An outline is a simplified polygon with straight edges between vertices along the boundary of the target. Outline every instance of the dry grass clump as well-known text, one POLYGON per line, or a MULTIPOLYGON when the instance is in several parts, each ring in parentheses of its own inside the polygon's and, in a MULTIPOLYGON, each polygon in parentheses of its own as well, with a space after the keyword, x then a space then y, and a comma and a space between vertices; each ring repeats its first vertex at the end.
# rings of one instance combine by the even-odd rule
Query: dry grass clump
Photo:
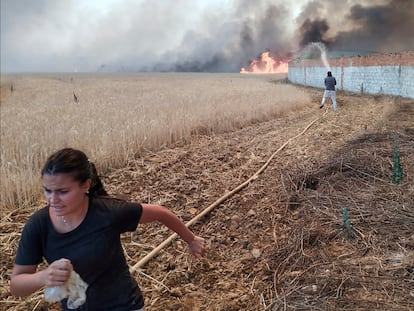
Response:
POLYGON ((144 150, 157 150, 176 141, 187 140, 193 135, 227 132, 254 123, 270 119, 309 104, 309 98, 304 91, 287 84, 271 83, 275 76, 250 76, 235 74, 136 74, 132 75, 45 75, 12 77, 4 81, 4 89, 13 85, 13 92, 1 104, 1 179, 0 203, 2 209, 29 207, 39 196, 39 170, 45 159, 52 152, 63 147, 70 146, 84 150, 98 166, 99 171, 106 172, 112 168, 121 167, 138 156, 144 150))
POLYGON ((414 221, 413 206, 414 189, 412 185, 414 154, 411 136, 404 133, 387 132, 365 134, 346 144, 329 161, 320 163, 314 169, 304 168, 300 165, 290 173, 292 182, 290 189, 286 193, 287 211, 284 220, 291 229, 288 236, 282 235, 268 259, 273 278, 272 310, 306 310, 310 309, 333 310, 412 310, 414 293, 414 238, 413 231, 414 221), (393 139, 397 134, 405 173, 404 181, 399 187, 392 184, 392 159, 393 139), (345 226, 345 221, 342 208, 349 213, 349 226, 345 226), (284 259, 278 262, 275 258, 284 259))

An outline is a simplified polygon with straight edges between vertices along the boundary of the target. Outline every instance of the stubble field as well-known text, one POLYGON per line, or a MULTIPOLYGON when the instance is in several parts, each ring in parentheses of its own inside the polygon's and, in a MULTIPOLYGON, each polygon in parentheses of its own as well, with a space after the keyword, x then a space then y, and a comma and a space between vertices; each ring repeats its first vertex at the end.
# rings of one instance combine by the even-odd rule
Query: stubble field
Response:
MULTIPOLYGON (((282 83, 284 77, 227 77, 217 81, 218 86, 230 91, 214 103, 234 102, 239 112, 244 97, 251 95, 248 104, 253 109, 244 115, 243 122, 234 122, 234 114, 225 119, 231 126, 215 131, 209 122, 188 126, 187 135, 166 141, 153 148, 137 146, 127 160, 106 166, 104 181, 109 192, 133 200, 156 203, 169 207, 187 222, 228 193, 232 193, 192 226, 193 230, 208 240, 208 250, 204 259, 196 261, 187 255, 185 244, 176 239, 134 274, 144 293, 147 310, 414 310, 414 182, 414 100, 381 96, 364 96, 338 92, 338 113, 334 114, 330 108, 319 109, 321 90, 299 87, 289 96, 293 100, 282 113, 280 108, 253 118, 249 118, 257 107, 261 92, 245 91, 246 85, 238 84, 231 90, 229 79, 235 84, 248 79, 250 85, 259 81, 264 90, 279 89, 268 99, 279 106, 289 102, 281 96, 283 90, 293 86, 282 83), (397 143, 404 176, 399 186, 392 183, 394 158, 393 154, 397 143), (294 97, 303 92, 306 97, 294 97), (251 180, 238 190, 231 191, 251 180)), ((2 208, 1 252, 2 256, 1 284, 2 288, 1 305, 4 310, 58 310, 57 305, 46 305, 40 292, 24 300, 11 297, 8 291, 8 278, 19 233, 26 219, 40 204, 31 203, 25 208, 2 208)), ((155 224, 140 227, 138 232, 123 236, 126 256, 131 267, 172 233, 155 224)), ((1 104, 3 109, 18 91, 14 90, 1 104)), ((72 90, 67 88, 67 105, 73 105, 72 90)), ((198 91, 201 98, 206 90, 205 80, 198 91)), ((218 112, 212 120, 221 118, 224 113, 218 112)), ((96 91, 101 95, 108 86, 96 91)))

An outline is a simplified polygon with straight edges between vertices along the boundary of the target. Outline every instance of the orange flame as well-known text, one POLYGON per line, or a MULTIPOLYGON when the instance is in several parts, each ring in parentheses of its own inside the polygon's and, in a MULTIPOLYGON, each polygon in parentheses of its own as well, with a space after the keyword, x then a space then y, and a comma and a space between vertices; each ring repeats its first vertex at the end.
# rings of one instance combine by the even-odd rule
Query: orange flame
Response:
POLYGON ((251 61, 247 69, 243 67, 241 68, 240 73, 288 73, 288 65, 287 61, 278 60, 277 58, 271 55, 269 51, 265 51, 260 55, 258 59, 251 61))

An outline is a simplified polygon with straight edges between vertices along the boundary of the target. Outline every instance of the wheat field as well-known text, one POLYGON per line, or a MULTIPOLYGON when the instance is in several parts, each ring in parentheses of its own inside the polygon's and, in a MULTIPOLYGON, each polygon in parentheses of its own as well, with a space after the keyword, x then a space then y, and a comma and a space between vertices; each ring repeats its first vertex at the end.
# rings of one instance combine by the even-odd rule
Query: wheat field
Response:
POLYGON ((265 121, 293 110, 300 109, 310 104, 310 97, 302 90, 286 83, 286 75, 264 75, 173 73, 145 73, 139 74, 63 74, 1 75, 1 180, 0 205, 2 212, 34 206, 41 196, 40 170, 47 156, 59 148, 68 147, 78 148, 86 152, 102 174, 123 166, 130 160, 139 157, 143 152, 156 151, 179 141, 187 142, 196 135, 210 135, 235 130, 253 123, 265 121))

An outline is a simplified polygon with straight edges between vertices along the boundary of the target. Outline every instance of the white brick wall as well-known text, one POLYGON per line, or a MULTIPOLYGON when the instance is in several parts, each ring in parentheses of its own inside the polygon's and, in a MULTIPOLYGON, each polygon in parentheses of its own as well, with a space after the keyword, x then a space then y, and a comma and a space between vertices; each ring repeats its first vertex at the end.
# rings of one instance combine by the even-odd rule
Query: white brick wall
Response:
MULTIPOLYGON (((331 70, 337 81, 337 89, 358 93, 373 94, 384 94, 414 98, 414 66, 406 66, 395 65, 391 66, 357 66, 332 67, 331 70)), ((288 79, 293 83, 320 88, 324 88, 324 82, 328 69, 324 67, 303 67, 289 66, 288 79)))

